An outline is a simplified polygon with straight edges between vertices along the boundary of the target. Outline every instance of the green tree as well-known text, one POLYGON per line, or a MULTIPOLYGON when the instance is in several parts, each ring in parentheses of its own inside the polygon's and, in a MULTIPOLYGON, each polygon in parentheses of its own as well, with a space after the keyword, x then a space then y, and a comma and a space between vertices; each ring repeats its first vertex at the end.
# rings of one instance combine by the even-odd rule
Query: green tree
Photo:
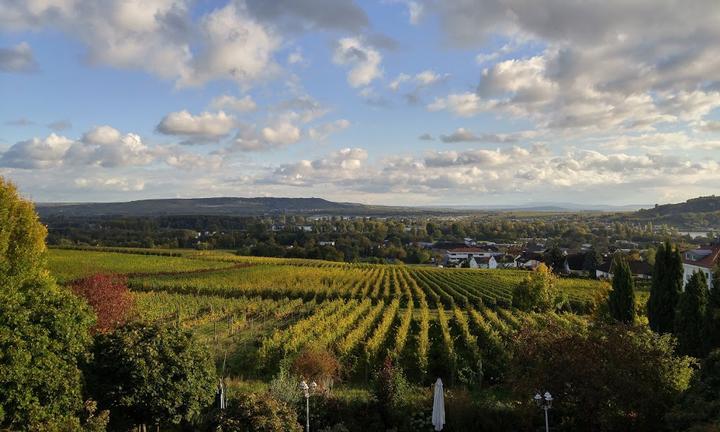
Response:
POLYGON ((612 289, 608 297, 608 309, 611 317, 616 321, 631 324, 635 321, 635 304, 634 283, 631 271, 625 258, 621 254, 617 254, 613 257, 612 268, 613 275, 612 284, 612 289))
MULTIPOLYGON (((549 390, 556 402, 551 413, 553 420, 553 431, 663 431, 663 415, 675 402, 680 394, 687 389, 692 375, 694 362, 691 358, 675 355, 675 339, 669 334, 659 335, 644 327, 635 327, 622 324, 595 324, 583 333, 555 323, 544 327, 525 327, 514 338, 508 382, 519 399, 528 402, 520 406, 519 414, 525 413, 528 422, 537 425, 538 411, 528 397, 541 389, 549 390)), ((528 426, 525 430, 537 430, 528 426)))
POLYGON ((551 268, 554 273, 562 273, 564 270, 564 265, 566 260, 566 256, 562 252, 557 246, 553 246, 543 254, 543 260, 545 264, 551 268))
POLYGON ((587 251, 584 257, 583 270, 587 272, 590 277, 595 278, 596 276, 596 272, 597 268, 601 261, 601 257, 597 251, 594 247, 592 250, 587 251))
POLYGON ((76 414, 82 410, 81 375, 78 363, 85 355, 90 342, 89 329, 93 322, 92 315, 82 301, 55 283, 46 270, 45 253, 46 230, 39 221, 31 203, 20 198, 14 186, 0 178, 0 430, 64 429, 80 428, 76 414))
POLYGON ((560 293, 556 286, 557 277, 553 275, 549 268, 545 264, 541 264, 514 289, 512 302, 515 307, 525 311, 536 311, 541 312, 554 310, 561 301, 560 293))
POLYGON ((720 350, 715 350, 703 361, 698 373, 694 376, 690 387, 682 396, 679 401, 666 417, 668 425, 673 431, 717 431, 717 427, 720 423, 720 377, 720 350))
POLYGON ((704 332, 705 340, 705 352, 709 352, 716 349, 720 348, 720 267, 718 267, 713 274, 713 280, 712 287, 709 291, 705 328, 704 332))
POLYGON ((111 333, 97 336, 93 349, 94 359, 89 367, 88 376, 89 387, 101 406, 111 411, 111 422, 115 427, 131 425, 157 425, 178 424, 191 421, 204 408, 212 403, 217 382, 214 365, 207 349, 195 343, 190 333, 174 328, 155 325, 150 326, 134 323, 117 329, 111 333))
POLYGON ((706 276, 704 272, 695 272, 687 284, 684 291, 680 296, 675 316, 675 324, 674 326, 675 334, 678 339, 678 348, 681 353, 698 357, 702 357, 704 353, 704 349, 706 345, 704 339, 704 332, 707 324, 707 311, 709 294, 706 276))
POLYGON ((683 285, 683 269, 681 256, 678 250, 667 241, 657 248, 650 294, 648 302, 648 318, 651 329, 659 333, 669 333, 673 331, 677 304, 683 285))
POLYGON ((223 432, 233 432, 237 431, 250 432, 302 432, 302 428, 298 420, 296 412, 290 407, 281 401, 276 400, 268 393, 259 394, 255 393, 240 394, 235 398, 229 400, 227 409, 220 413, 216 430, 223 432))

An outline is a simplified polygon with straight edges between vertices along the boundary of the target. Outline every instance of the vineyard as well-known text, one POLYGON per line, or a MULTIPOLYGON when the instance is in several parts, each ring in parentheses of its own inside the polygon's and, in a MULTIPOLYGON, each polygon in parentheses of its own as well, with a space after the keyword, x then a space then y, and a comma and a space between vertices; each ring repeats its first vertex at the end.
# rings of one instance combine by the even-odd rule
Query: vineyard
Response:
MULTIPOLYGON (((94 273, 117 273, 127 275, 129 286, 134 293, 136 319, 147 322, 160 322, 192 330, 212 349, 219 367, 230 376, 259 379, 271 376, 287 361, 307 347, 320 347, 334 352, 341 362, 343 376, 350 380, 364 380, 378 363, 388 355, 396 359, 415 382, 425 382, 434 376, 446 376, 453 382, 470 383, 496 379, 505 358, 505 344, 522 327, 552 323, 582 329, 585 319, 573 313, 551 314, 524 313, 512 308, 512 291, 529 273, 517 270, 442 269, 416 266, 351 264, 306 260, 242 257, 220 252, 174 252, 163 255, 144 254, 136 249, 123 253, 118 251, 51 250, 48 257, 51 270, 61 282, 66 282, 94 273)), ((567 309, 583 313, 605 288, 597 281, 578 279, 560 279, 559 286, 568 299, 567 309)))

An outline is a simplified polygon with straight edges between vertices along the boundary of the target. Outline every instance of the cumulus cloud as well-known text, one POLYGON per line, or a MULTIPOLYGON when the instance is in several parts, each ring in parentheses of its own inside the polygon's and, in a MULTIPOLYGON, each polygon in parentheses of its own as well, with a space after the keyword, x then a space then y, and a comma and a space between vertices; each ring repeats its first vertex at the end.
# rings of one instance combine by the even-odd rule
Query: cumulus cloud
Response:
POLYGON ((13 168, 34 169, 52 168, 61 165, 65 154, 72 144, 72 140, 55 134, 51 134, 44 139, 35 138, 28 140, 18 142, 9 148, 0 158, 0 166, 13 168))
POLYGON ((248 9, 253 15, 265 20, 277 21, 282 20, 283 26, 290 26, 291 30, 308 29, 324 29, 341 30, 356 32, 368 26, 369 20, 365 12, 351 0, 275 0, 271 1, 261 0, 247 0, 248 9))
POLYGON ((506 143, 512 143, 518 140, 516 136, 504 134, 488 134, 484 133, 480 135, 477 135, 467 129, 459 128, 449 135, 440 135, 440 141, 447 143, 470 142, 506 143))
MULTIPOLYGON (((532 57, 503 60, 484 69, 476 91, 477 101, 465 94, 464 105, 448 96, 430 105, 436 109, 447 109, 459 115, 473 115, 483 111, 499 112, 533 120, 540 127, 567 130, 649 130, 663 123, 698 121, 720 105, 720 28, 715 15, 707 12, 715 9, 713 0, 701 0, 681 9, 671 2, 659 3, 650 0, 616 1, 595 0, 570 4, 563 1, 536 2, 525 0, 449 0, 432 4, 440 16, 440 21, 451 42, 465 47, 482 46, 492 38, 503 36, 513 41, 519 40, 545 47, 541 53, 532 57)), ((477 60, 484 65, 513 51, 512 43, 495 52, 484 53, 477 60)))
POLYGON ((0 47, 0 72, 21 73, 33 72, 39 69, 31 48, 25 41, 19 44, 8 48, 0 47))
MULTIPOLYGON (((167 79, 174 79, 179 86, 198 85, 214 79, 231 80, 245 86, 266 77, 275 67, 272 57, 281 44, 281 39, 268 26, 261 24, 249 14, 242 2, 233 2, 193 19, 187 0, 115 0, 100 2, 92 0, 52 0, 40 2, 11 2, 0 9, 0 28, 11 30, 57 29, 73 36, 86 46, 89 63, 143 70, 167 79)), ((23 47, 21 54, 26 58, 29 51, 23 47)))
POLYGON ((432 134, 426 133, 422 133, 418 138, 419 140, 428 141, 432 141, 435 139, 432 134))
POLYGON ((226 109, 242 113, 254 111, 257 107, 256 103, 250 95, 247 95, 241 98, 228 95, 222 95, 213 99, 210 105, 212 109, 219 110, 226 109))
POLYGON ((354 178, 363 168, 368 157, 367 150, 360 148, 346 148, 330 154, 324 158, 313 160, 304 160, 294 163, 281 165, 268 176, 258 180, 259 183, 268 183, 298 186, 310 186, 317 183, 338 182, 354 178))
POLYGON ((85 133, 81 139, 76 141, 53 133, 44 139, 36 138, 18 142, 9 148, 0 158, 0 166, 27 169, 46 169, 73 166, 95 166, 109 168, 145 165, 151 163, 154 158, 154 152, 146 146, 138 135, 130 133, 122 134, 117 130, 109 126, 99 126, 85 133))
POLYGON ((184 136, 191 139, 185 143, 191 143, 216 140, 229 134, 236 126, 235 118, 222 111, 216 113, 204 112, 198 115, 193 115, 184 109, 183 111, 175 112, 166 115, 160 122, 156 128, 158 132, 168 135, 175 135, 184 136))
POLYGON ((334 63, 350 67, 347 79, 349 83, 352 87, 366 86, 376 79, 382 76, 381 62, 382 58, 381 54, 375 49, 367 45, 362 38, 352 37, 339 39, 335 48, 333 58, 334 63))
POLYGON ((275 147, 280 146, 285 146, 299 141, 301 136, 301 132, 299 128, 288 122, 283 122, 271 127, 269 126, 261 129, 261 135, 264 141, 275 147))

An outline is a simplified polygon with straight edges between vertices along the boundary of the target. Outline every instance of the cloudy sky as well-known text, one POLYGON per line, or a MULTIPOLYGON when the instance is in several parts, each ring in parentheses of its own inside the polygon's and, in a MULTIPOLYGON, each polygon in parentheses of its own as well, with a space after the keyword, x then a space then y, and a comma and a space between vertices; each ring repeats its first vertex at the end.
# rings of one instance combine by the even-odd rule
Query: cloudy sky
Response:
POLYGON ((407 205, 452 204, 473 205, 552 202, 608 204, 646 204, 670 202, 720 192, 720 10, 717 0, 373 0, 0 0, 0 175, 13 180, 27 197, 40 201, 110 201, 168 197, 259 196, 321 197, 334 200, 407 205))

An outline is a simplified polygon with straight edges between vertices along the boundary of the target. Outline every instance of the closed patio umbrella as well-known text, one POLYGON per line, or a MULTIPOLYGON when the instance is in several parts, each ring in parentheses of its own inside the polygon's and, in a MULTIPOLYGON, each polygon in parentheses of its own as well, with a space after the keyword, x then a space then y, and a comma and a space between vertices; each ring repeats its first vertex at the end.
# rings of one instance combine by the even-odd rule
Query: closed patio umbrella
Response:
POLYGON ((445 414, 444 399, 443 386, 442 382, 440 378, 438 378, 434 386, 434 395, 432 417, 432 423, 436 431, 440 431, 443 429, 445 422, 445 414))

